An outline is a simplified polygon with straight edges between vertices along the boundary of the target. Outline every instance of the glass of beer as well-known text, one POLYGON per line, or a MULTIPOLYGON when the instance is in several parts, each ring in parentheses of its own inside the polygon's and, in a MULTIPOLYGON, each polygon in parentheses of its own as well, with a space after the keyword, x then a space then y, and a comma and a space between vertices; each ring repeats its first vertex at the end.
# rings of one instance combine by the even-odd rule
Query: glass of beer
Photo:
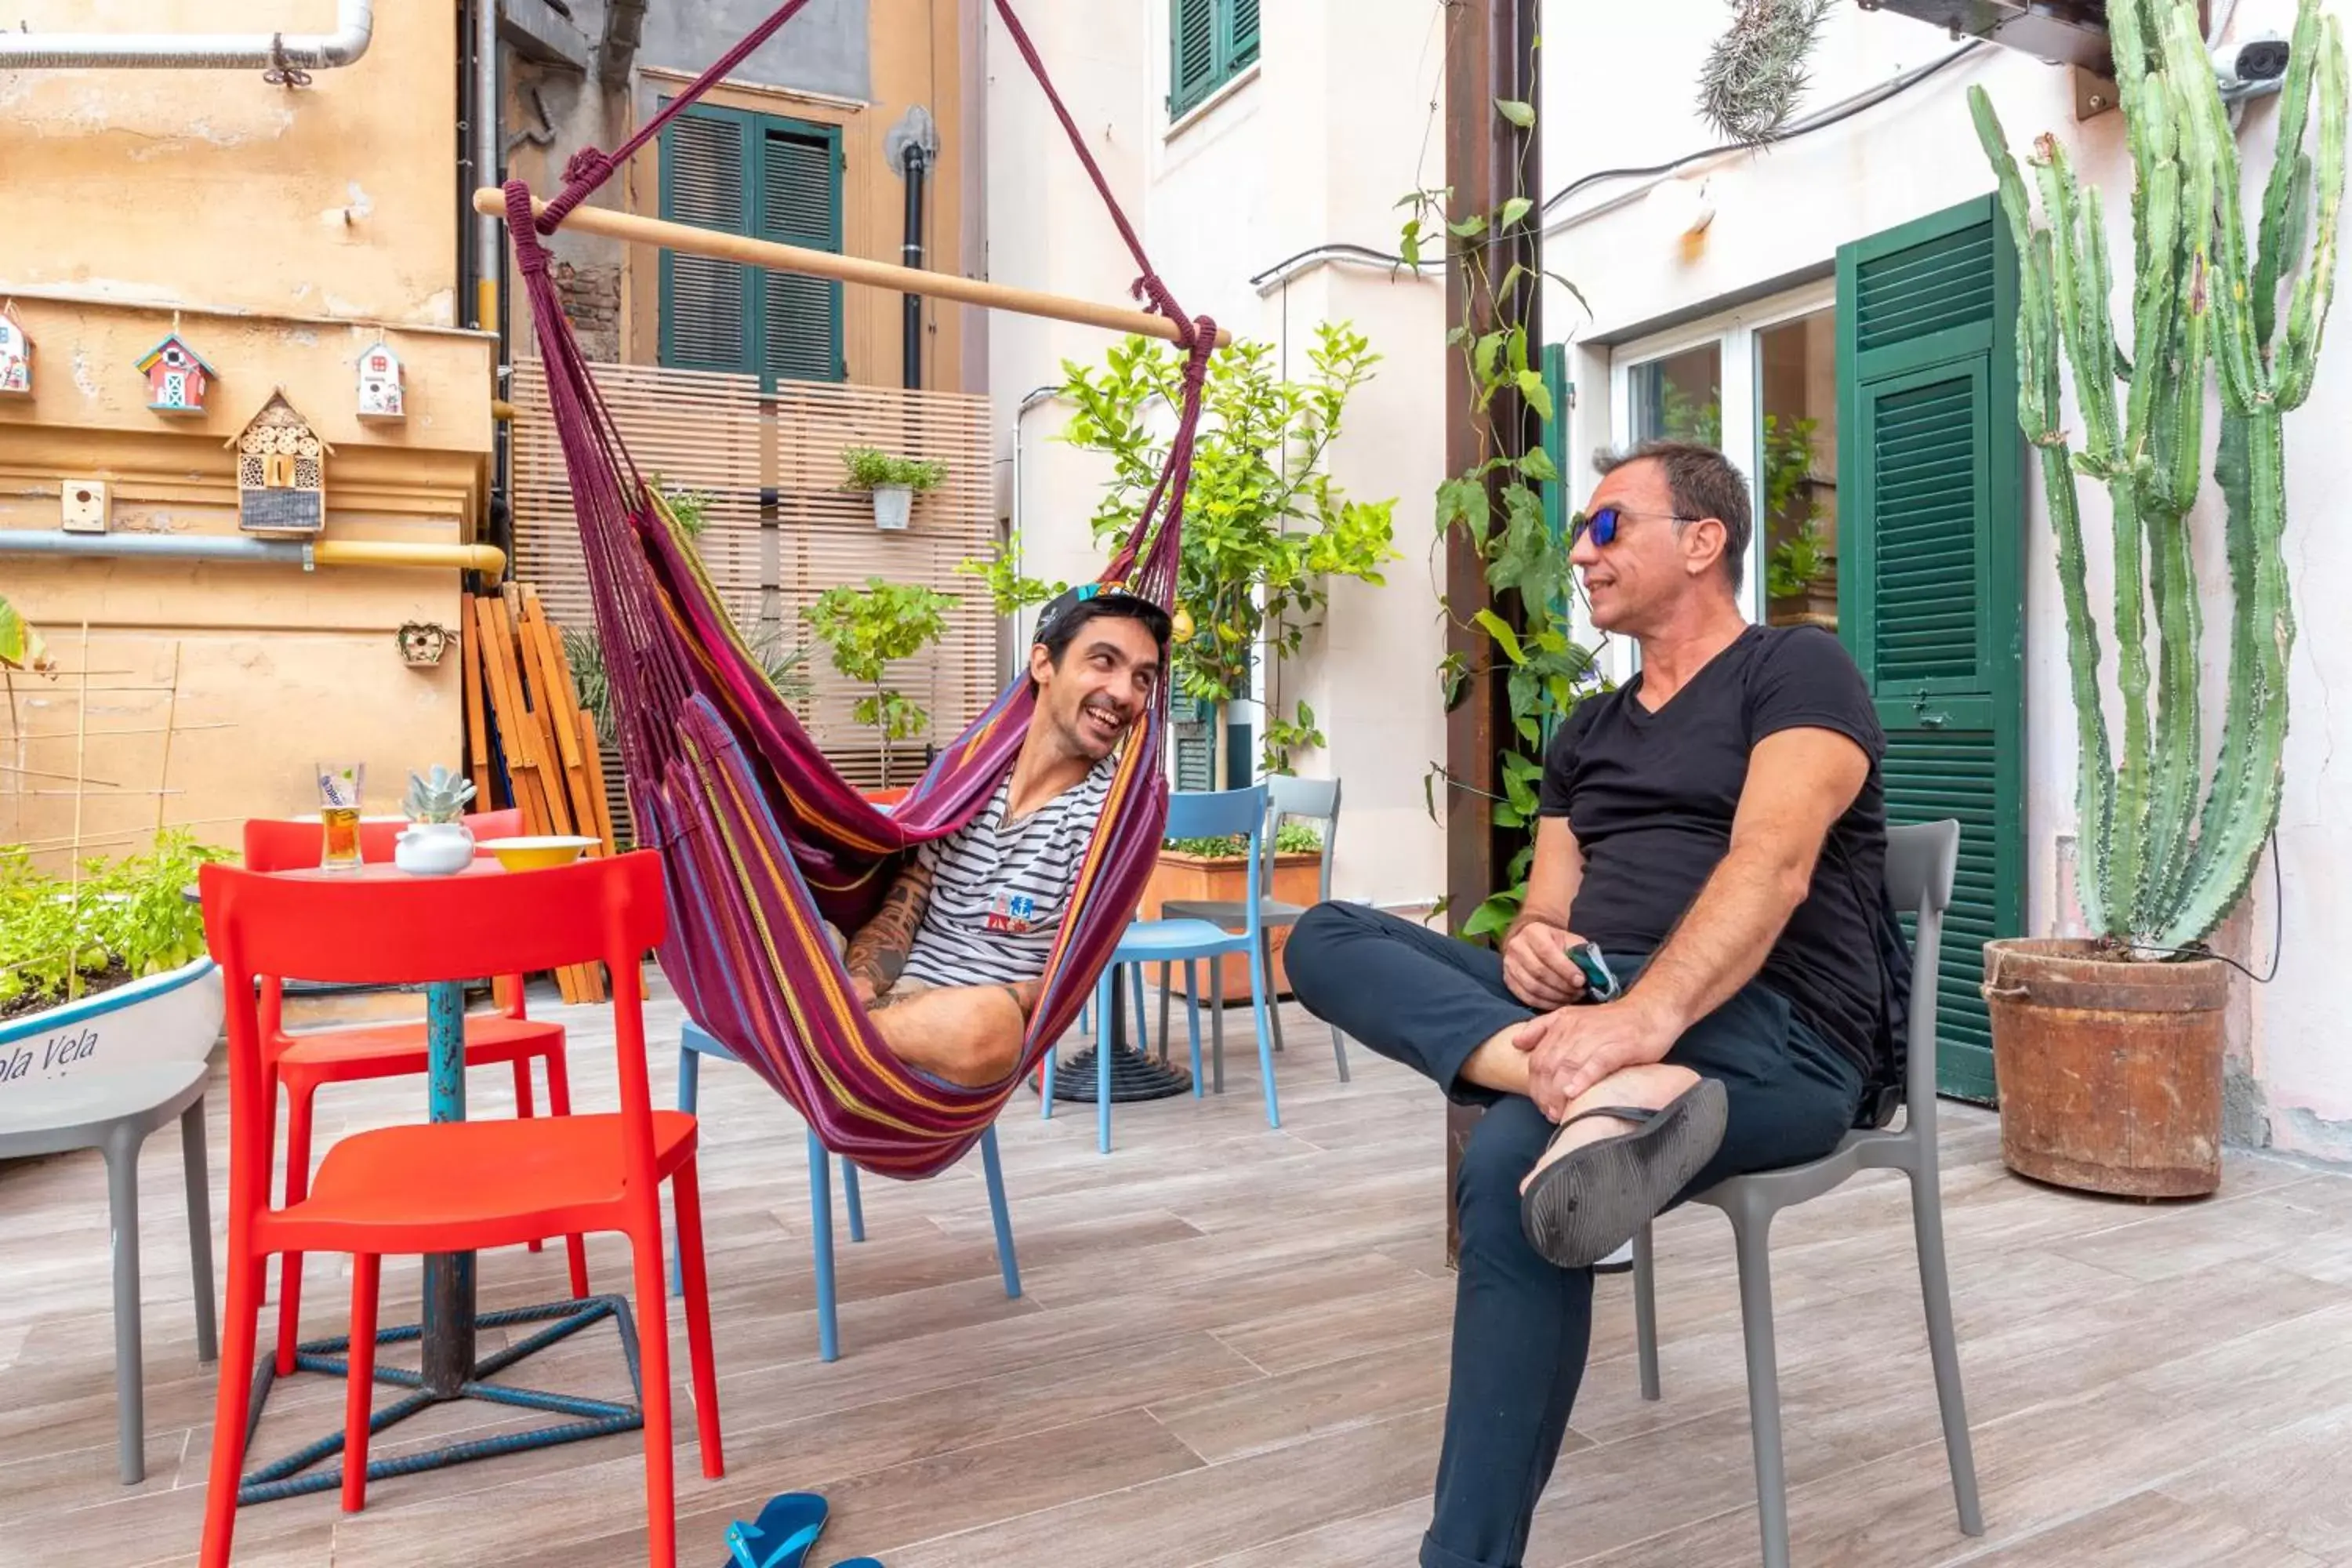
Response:
POLYGON ((364 763, 320 763, 316 768, 323 835, 322 868, 332 871, 357 870, 362 863, 359 826, 364 773, 364 763))

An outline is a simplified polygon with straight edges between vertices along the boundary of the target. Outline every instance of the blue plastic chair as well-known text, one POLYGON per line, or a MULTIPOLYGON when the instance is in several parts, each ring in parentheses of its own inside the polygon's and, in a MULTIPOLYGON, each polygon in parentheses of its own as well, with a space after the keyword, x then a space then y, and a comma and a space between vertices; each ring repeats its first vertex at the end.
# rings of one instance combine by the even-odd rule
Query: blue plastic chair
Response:
MULTIPOLYGON (((1222 1091, 1223 1005, 1221 957, 1231 952, 1245 952, 1249 958, 1255 1020, 1269 1126, 1280 1127, 1267 1003, 1268 987, 1260 917, 1262 848, 1267 820, 1267 789, 1262 784, 1247 789, 1209 793, 1181 793, 1171 795, 1164 835, 1170 837, 1242 837, 1246 839, 1246 885, 1242 930, 1231 931, 1204 920, 1136 921, 1130 924, 1097 981, 1093 1011, 1099 1026, 1116 1003, 1115 979, 1120 965, 1186 963, 1211 960, 1213 1037, 1218 1087, 1222 1091)), ((1098 1151, 1110 1152, 1109 1053, 1097 1049, 1098 1151)), ((1202 1067, 1197 1011, 1192 1016, 1191 1061, 1195 1098, 1202 1094, 1202 1067)), ((1052 1117, 1053 1098, 1049 1080, 1041 1094, 1041 1117, 1052 1117)), ((1141 1041, 1140 986, 1136 996, 1139 1048, 1141 1041)))
MULTIPOLYGON (((810 1177, 813 1247, 822 1360, 837 1361, 839 1352, 830 1173, 832 1163, 813 1127, 805 1138, 810 1177)), ((996 1137, 992 1126, 983 1133, 980 1144, 1002 1274, 1008 1298, 1018 1299, 1022 1293, 996 1137)), ((729 1061, 740 1060, 722 1044, 689 1019, 682 1027, 679 1066, 678 1110, 692 1114, 698 1107, 699 1059, 705 1056, 729 1061)), ((838 1161, 852 1243, 864 1242, 865 1233, 856 1167, 845 1155, 838 1161)), ((675 1295, 680 1289, 678 1265, 673 1247, 671 1289, 675 1295)))

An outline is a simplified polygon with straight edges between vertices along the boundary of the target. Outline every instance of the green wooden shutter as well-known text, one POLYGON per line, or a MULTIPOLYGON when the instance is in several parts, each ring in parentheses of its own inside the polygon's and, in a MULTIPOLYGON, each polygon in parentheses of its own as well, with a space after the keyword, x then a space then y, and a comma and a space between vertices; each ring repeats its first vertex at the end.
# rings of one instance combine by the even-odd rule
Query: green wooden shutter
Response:
POLYGON ((1979 993, 1982 942, 2024 928, 2021 546, 2024 512, 2022 447, 2015 418, 2015 264, 2008 232, 1987 196, 1841 248, 1838 263, 1839 478, 1841 632, 1871 685, 1889 745, 1884 773, 1890 822, 1958 819, 1963 828, 1957 888, 1937 963, 1939 1080, 1946 1093, 1990 1102, 1995 1096, 1988 1013, 1979 993))
POLYGON ((1223 77, 1229 78, 1255 61, 1259 54, 1259 0, 1223 0, 1222 6, 1226 36, 1223 77))
POLYGON ((1202 100, 1218 83, 1219 0, 1171 0, 1171 54, 1170 114, 1179 116, 1202 100))
POLYGON ((1214 737, 1211 730, 1215 706, 1180 693, 1171 697, 1171 727, 1172 735, 1173 788, 1181 792, 1205 792, 1214 790, 1214 737))
MULTIPOLYGON (((842 248, 841 160, 837 134, 827 128, 770 121, 761 126, 758 190, 758 237, 805 247, 837 252, 842 248)), ((777 270, 762 272, 762 369, 771 379, 840 381, 846 374, 842 350, 842 284, 777 270)))
MULTIPOLYGON (((742 372, 753 369, 750 348, 755 308, 751 268, 664 249, 659 261, 661 297, 659 355, 662 364, 697 370, 742 372)), ((666 128, 660 139, 660 216, 667 220, 737 234, 746 233, 748 174, 753 154, 751 117, 736 110, 694 106, 666 128)))

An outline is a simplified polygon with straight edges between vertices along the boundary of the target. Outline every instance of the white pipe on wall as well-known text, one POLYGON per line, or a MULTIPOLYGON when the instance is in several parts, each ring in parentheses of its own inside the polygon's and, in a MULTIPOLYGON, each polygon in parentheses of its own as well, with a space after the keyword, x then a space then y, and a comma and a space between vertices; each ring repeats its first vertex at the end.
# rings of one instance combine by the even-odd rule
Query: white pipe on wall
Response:
POLYGON ((0 32, 0 70, 43 68, 263 68, 333 69, 351 65, 364 56, 373 37, 373 0, 338 0, 337 30, 331 34, 91 34, 0 32))

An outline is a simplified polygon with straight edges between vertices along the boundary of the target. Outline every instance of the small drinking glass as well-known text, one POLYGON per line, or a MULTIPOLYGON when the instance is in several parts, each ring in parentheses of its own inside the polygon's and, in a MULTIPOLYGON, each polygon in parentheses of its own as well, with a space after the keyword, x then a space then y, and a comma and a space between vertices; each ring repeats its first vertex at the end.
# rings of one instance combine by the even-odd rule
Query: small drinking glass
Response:
POLYGON ((359 823, 364 775, 364 763, 320 763, 316 768, 323 835, 321 868, 331 871, 356 871, 362 865, 359 823))

